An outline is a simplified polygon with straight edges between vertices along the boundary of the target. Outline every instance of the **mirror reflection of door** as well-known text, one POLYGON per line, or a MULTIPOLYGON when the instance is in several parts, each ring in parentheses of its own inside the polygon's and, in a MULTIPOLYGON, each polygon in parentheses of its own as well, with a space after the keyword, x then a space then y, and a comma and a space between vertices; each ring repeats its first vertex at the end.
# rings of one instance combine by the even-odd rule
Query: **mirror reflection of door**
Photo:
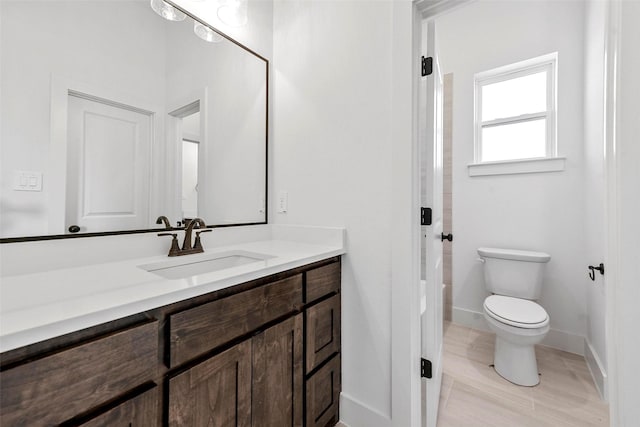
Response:
POLYGON ((149 227, 149 178, 150 170, 152 113, 118 103, 81 94, 70 93, 68 97, 67 172, 66 225, 70 232, 93 232, 105 230, 142 229, 149 227))
POLYGON ((182 219, 192 219, 198 216, 197 202, 198 198, 198 163, 199 141, 191 140, 183 138, 182 151, 182 219))
POLYGON ((181 176, 181 203, 182 217, 183 221, 198 217, 198 192, 199 170, 198 166, 200 159, 200 143, 201 139, 200 130, 200 112, 198 107, 189 109, 185 116, 182 117, 181 136, 182 145, 181 149, 182 153, 181 167, 182 171, 181 176))

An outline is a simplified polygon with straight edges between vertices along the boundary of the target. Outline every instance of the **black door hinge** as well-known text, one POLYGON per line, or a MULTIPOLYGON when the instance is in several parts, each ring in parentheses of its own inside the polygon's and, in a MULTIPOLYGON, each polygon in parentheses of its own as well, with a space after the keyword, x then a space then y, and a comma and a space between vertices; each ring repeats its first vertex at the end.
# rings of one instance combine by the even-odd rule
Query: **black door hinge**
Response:
POLYGON ((424 57, 423 55, 422 60, 422 76, 427 76, 432 74, 433 70, 433 58, 431 57, 424 57))
POLYGON ((431 225, 432 223, 432 209, 423 207, 421 209, 421 225, 431 225))
POLYGON ((429 360, 422 358, 421 359, 421 377, 431 379, 432 377, 432 362, 429 360))

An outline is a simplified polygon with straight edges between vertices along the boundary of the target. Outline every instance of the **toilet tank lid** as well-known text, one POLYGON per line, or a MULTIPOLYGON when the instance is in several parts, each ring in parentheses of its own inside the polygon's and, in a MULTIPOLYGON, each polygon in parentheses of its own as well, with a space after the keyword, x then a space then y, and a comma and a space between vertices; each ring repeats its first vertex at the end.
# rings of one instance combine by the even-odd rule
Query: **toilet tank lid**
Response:
POLYGON ((478 248, 477 251, 480 256, 488 258, 494 258, 533 262, 539 262, 541 263, 550 261, 551 256, 548 253, 512 249, 490 248, 478 248))

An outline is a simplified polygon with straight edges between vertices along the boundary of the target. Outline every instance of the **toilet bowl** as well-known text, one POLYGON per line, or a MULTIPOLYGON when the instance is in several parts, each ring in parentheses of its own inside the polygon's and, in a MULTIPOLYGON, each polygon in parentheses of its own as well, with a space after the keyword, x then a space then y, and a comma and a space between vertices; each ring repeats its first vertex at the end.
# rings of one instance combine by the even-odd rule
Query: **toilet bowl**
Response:
POLYGON ((494 354, 494 368, 499 375, 515 384, 525 386, 536 386, 539 382, 539 378, 534 346, 540 342, 545 337, 549 330, 549 317, 544 309, 535 302, 519 298, 497 295, 493 295, 486 298, 483 306, 484 310, 484 316, 490 328, 496 335, 496 340, 494 354))
POLYGON ((534 346, 543 340, 549 330, 549 317, 544 308, 534 301, 540 294, 545 264, 550 260, 550 255, 544 253, 510 249, 479 248, 478 252, 484 265, 485 286, 492 294, 485 299, 483 306, 484 317, 490 328, 496 335, 496 341, 494 353, 494 367, 497 373, 514 384, 525 386, 536 386, 539 382, 539 378, 534 346))

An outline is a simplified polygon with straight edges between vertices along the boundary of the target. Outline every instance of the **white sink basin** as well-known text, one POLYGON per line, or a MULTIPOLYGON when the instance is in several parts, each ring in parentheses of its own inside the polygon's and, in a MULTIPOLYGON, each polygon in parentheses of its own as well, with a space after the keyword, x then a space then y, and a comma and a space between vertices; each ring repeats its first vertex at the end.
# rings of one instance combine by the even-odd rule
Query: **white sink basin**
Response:
POLYGON ((187 255, 161 262, 137 266, 140 268, 149 272, 168 279, 180 279, 227 269, 247 264, 261 262, 274 257, 266 254, 243 251, 229 251, 208 255, 187 255))

